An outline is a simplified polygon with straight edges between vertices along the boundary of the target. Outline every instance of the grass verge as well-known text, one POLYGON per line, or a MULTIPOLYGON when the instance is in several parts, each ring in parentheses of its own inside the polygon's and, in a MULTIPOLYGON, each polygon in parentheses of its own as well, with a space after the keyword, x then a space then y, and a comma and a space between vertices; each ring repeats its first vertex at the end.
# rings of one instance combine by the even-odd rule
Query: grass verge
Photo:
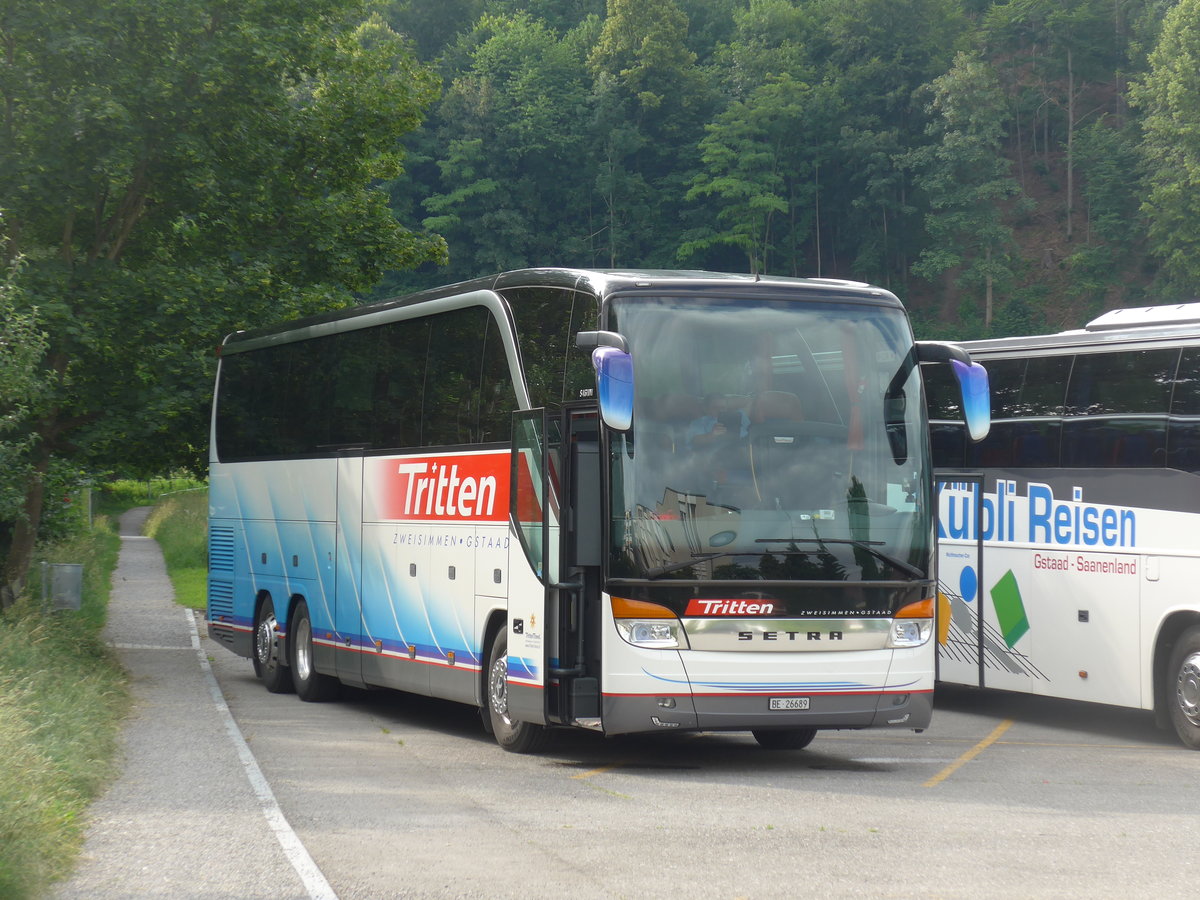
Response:
POLYGON ((161 547, 169 576, 174 590, 176 602, 193 609, 204 610, 206 605, 207 587, 207 530, 208 490, 190 490, 161 497, 148 518, 143 530, 146 535, 155 539, 161 547))
MULTIPOLYGON (((82 610, 44 613, 37 602, 26 597, 0 615, 0 898, 32 898, 44 895, 52 882, 68 875, 83 840, 83 812, 113 776, 122 717, 130 707, 125 675, 100 636, 120 542, 106 518, 100 516, 91 530, 85 530, 38 555, 49 562, 83 563, 84 571, 82 610)), ((28 596, 40 598, 40 585, 33 583, 28 596)))

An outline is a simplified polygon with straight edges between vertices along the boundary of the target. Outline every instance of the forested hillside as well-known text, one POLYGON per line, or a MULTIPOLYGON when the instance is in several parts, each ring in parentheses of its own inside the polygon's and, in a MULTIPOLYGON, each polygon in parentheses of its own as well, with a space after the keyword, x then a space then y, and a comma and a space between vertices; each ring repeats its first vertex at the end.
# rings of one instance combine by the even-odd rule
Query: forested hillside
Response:
POLYGON ((388 186, 398 217, 446 237, 450 263, 387 277, 376 296, 533 264, 678 267, 853 278, 884 284, 905 299, 925 334, 967 337, 1077 324, 1100 309, 1190 297, 1195 289, 1186 263, 1172 264, 1172 240, 1195 243, 1195 221, 1155 206, 1153 191, 1167 198, 1189 190, 1189 160, 1172 151, 1171 121, 1200 122, 1200 94, 1193 82, 1200 4, 1150 0, 446 0, 392 0, 388 19, 441 75, 444 93, 420 128, 408 136, 407 174, 388 186))

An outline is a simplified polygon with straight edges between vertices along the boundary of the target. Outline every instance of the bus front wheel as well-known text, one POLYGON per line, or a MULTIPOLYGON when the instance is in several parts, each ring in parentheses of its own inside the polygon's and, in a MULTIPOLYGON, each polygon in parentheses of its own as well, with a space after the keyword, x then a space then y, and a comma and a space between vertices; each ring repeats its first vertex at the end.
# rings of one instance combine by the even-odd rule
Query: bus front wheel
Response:
POLYGON ((793 729, 768 729, 752 730, 753 737, 762 748, 773 750, 800 750, 806 748, 814 739, 818 730, 814 728, 795 728, 793 729))
POLYGON ((267 690, 272 693, 289 693, 294 689, 291 672, 280 657, 277 629, 278 625, 272 599, 268 596, 263 599, 256 618, 254 636, 253 661, 255 673, 263 682, 267 690))
POLYGON ((487 692, 485 700, 487 704, 486 715, 491 725, 491 730, 498 743, 506 750, 516 753, 531 753, 543 748, 548 738, 548 732, 543 726, 511 719, 508 712, 507 657, 507 635, 503 629, 498 632, 493 640, 488 659, 487 692))
POLYGON ((1191 749, 1200 749, 1200 626, 1196 626, 1183 633, 1173 649, 1169 671, 1172 680, 1168 685, 1170 719, 1181 741, 1191 749))
POLYGON ((311 619, 305 601, 299 600, 293 611, 289 643, 291 657, 293 678, 298 696, 303 700, 309 702, 319 702, 335 698, 339 690, 339 683, 336 678, 319 672, 315 669, 314 662, 311 619))

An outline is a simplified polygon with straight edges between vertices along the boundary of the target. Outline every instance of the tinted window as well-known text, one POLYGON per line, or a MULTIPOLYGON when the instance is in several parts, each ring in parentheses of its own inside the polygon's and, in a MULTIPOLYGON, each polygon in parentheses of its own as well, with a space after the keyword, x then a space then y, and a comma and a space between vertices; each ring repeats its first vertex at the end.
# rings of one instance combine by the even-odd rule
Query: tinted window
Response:
POLYGON ((1067 397, 1066 419, 1063 426, 1063 465, 1068 467, 1133 468, 1159 467, 1166 464, 1167 418, 1179 355, 1179 350, 1150 350, 1118 353, 1082 354, 1077 357, 1071 376, 1067 397))
POLYGON ((495 321, 485 308, 470 308, 230 355, 223 358, 217 408, 218 455, 222 459, 251 459, 309 455, 349 447, 381 449, 507 441, 516 400, 503 343, 495 321))
POLYGON ((1077 356, 1070 380, 1066 413, 1071 416, 1151 414, 1165 415, 1168 411, 1179 354, 1179 350, 1150 350, 1119 353, 1083 354, 1077 356))
POLYGON ((432 319, 424 391, 421 444, 426 446, 476 443, 508 439, 515 398, 501 341, 490 313, 481 306, 438 315, 432 319))
POLYGON ((595 298, 585 293, 557 288, 527 287, 504 290, 504 297, 510 304, 516 324, 525 375, 533 407, 554 406, 580 398, 582 389, 594 389, 595 377, 591 367, 590 353, 575 348, 575 335, 582 330, 595 330, 599 316, 595 298))
POLYGON ((1200 349, 1184 349, 1181 355, 1174 388, 1169 427, 1167 451, 1167 466, 1192 472, 1200 472, 1200 349))

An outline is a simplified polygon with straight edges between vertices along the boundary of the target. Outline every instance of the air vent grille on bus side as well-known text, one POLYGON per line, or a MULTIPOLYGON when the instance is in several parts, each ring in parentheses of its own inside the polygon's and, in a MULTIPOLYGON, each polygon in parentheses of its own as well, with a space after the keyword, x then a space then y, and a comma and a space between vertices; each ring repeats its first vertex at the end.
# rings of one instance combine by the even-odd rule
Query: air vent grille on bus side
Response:
POLYGON ((233 585, 231 581, 215 580, 210 579, 208 590, 208 611, 210 620, 216 620, 220 617, 233 617, 233 585))
POLYGON ((234 568, 234 532, 232 528, 211 528, 209 542, 209 566, 210 572, 215 572, 233 574, 234 568))

